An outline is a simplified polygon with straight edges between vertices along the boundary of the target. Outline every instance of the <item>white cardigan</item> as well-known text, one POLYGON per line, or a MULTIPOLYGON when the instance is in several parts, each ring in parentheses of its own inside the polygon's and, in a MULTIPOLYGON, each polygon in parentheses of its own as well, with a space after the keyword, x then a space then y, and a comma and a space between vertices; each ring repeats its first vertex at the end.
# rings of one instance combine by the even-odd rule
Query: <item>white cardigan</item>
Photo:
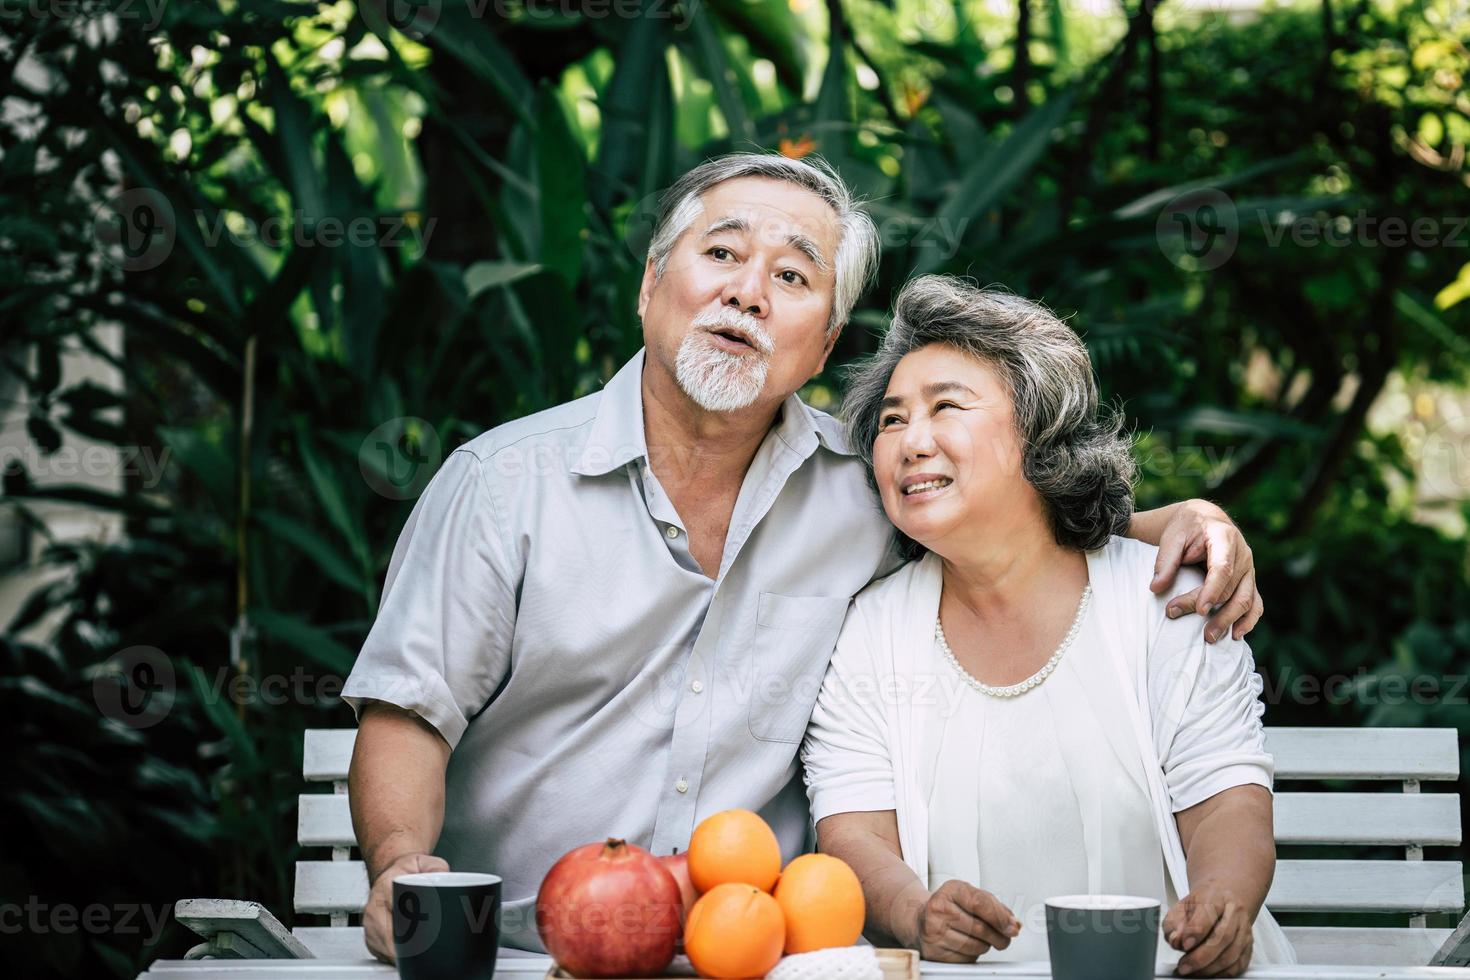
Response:
MULTIPOLYGON (((1103 548, 1087 553, 1088 572, 1109 668, 1098 671, 1098 701, 1113 700, 1126 722, 1117 728, 1120 740, 1132 736, 1175 895, 1189 894, 1185 857, 1174 814, 1231 787, 1251 783, 1271 788, 1273 769, 1260 721, 1262 683, 1245 642, 1225 638, 1210 646, 1204 642, 1202 621, 1192 616, 1171 625, 1164 613, 1168 597, 1199 585, 1203 578, 1193 568, 1182 569, 1173 589, 1161 598, 1149 591, 1157 548, 1115 535, 1103 548)), ((814 823, 833 813, 895 809, 904 860, 928 888, 928 786, 936 757, 932 747, 920 743, 927 727, 920 718, 936 701, 940 681, 915 670, 933 637, 942 583, 941 559, 931 553, 862 590, 849 609, 801 750, 814 823)), ((1255 929, 1260 960, 1292 962, 1289 943, 1264 908, 1255 929)))

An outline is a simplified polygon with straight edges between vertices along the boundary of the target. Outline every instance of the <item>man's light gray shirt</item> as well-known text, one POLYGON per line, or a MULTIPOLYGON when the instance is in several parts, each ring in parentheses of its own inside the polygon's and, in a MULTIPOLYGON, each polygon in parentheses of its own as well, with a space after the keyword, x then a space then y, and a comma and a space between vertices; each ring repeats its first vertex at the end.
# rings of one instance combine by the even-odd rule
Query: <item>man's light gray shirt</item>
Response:
POLYGON ((487 431, 451 453, 417 501, 394 549, 378 614, 342 694, 355 711, 372 698, 414 711, 437 729, 453 749, 447 771, 445 824, 436 851, 456 869, 492 872, 503 877, 503 944, 540 949, 532 918, 535 894, 551 863, 572 847, 617 835, 661 855, 684 849, 698 820, 737 806, 758 811, 775 827, 786 861, 803 849, 809 822, 808 804, 796 756, 851 596, 896 565, 890 526, 837 422, 791 395, 748 469, 734 509, 717 578, 709 579, 690 555, 685 528, 652 470, 671 473, 689 462, 667 455, 649 460, 643 422, 640 351, 600 392, 487 431))

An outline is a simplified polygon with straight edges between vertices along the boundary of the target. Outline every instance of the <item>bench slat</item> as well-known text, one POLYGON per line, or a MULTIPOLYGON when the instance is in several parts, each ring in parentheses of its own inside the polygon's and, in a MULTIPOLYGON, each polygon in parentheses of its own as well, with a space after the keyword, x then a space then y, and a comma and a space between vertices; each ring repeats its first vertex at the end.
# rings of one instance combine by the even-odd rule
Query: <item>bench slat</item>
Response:
POLYGON ((349 797, 345 794, 300 794, 298 798, 298 843, 303 846, 324 847, 349 847, 357 845, 350 814, 349 797))
POLYGON ((1265 732, 1267 750, 1274 756, 1276 780, 1305 779, 1382 779, 1455 780, 1459 774, 1459 755, 1456 730, 1452 729, 1418 728, 1268 728, 1265 732))
POLYGON ((337 781, 346 780, 357 729, 305 729, 303 743, 303 778, 308 781, 337 781))
POLYGON ((328 914, 334 912, 362 912, 368 893, 368 885, 364 863, 360 861, 299 861, 296 865, 295 890, 295 911, 305 913, 328 914))
MULTIPOLYGON (((1276 759, 1276 779, 1386 779, 1453 780, 1459 777, 1459 754, 1455 729, 1417 728, 1326 728, 1266 727, 1267 748, 1276 759)), ((356 729, 307 729, 304 737, 303 776, 310 781, 346 780, 356 729)))
POLYGON ((1266 904, 1272 911, 1352 912, 1459 912, 1464 906, 1464 887, 1460 862, 1430 861, 1279 860, 1266 904))
POLYGON ((1283 931, 1295 949, 1299 963, 1347 966, 1401 966, 1426 964, 1450 933, 1448 929, 1306 927, 1284 927, 1283 931))
MULTIPOLYGON (((1460 862, 1420 861, 1314 861, 1284 860, 1277 863, 1275 879, 1265 904, 1274 911, 1305 911, 1458 912, 1465 906, 1460 862)), ((361 912, 368 890, 364 864, 359 861, 301 861, 296 868, 296 912, 325 914, 336 911, 361 912)))
POLYGON ((1284 793, 1276 793, 1274 800, 1275 838, 1281 844, 1373 844, 1455 846, 1461 844, 1461 826, 1459 798, 1456 794, 1352 793, 1284 793))
POLYGON ((327 927, 297 927, 292 930, 292 934, 319 959, 346 960, 374 960, 366 946, 362 927, 357 926, 335 928, 327 927))
MULTIPOLYGON (((1283 844, 1361 844, 1455 846, 1461 844, 1461 826, 1458 796, 1451 794, 1354 793, 1282 793, 1276 794, 1274 804, 1276 841, 1283 844)), ((300 794, 298 812, 298 841, 302 846, 347 847, 356 845, 347 796, 339 794, 300 794)))

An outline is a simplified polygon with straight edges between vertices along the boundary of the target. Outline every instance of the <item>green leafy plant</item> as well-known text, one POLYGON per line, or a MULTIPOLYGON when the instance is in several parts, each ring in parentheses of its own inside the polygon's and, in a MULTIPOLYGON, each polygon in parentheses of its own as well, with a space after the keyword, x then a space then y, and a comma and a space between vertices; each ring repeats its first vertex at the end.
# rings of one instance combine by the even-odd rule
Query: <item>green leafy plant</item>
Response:
MULTIPOLYGON (((3 502, 23 519, 42 500, 112 509, 126 521, 123 541, 85 546, 42 540, 39 563, 60 572, 8 627, 5 719, 22 750, 5 785, 13 838, 44 843, 6 855, 6 892, 79 903, 98 890, 159 906, 190 893, 258 898, 288 921, 301 730, 351 724, 335 692, 376 612, 379 584, 416 492, 446 452, 487 427, 595 390, 641 344, 635 306, 654 195, 705 155, 746 148, 823 154, 867 197, 886 240, 880 276, 840 340, 833 367, 872 349, 889 297, 916 271, 954 272, 1005 285, 1074 315, 1110 395, 1124 400, 1145 454, 1143 505, 1204 493, 1230 504, 1257 547, 1271 614, 1253 640, 1264 669, 1449 672, 1466 661, 1465 544, 1416 523, 1386 489, 1392 473, 1413 475, 1398 439, 1365 436, 1365 409, 1391 374, 1464 381, 1464 305, 1454 305, 1463 254, 1444 247, 1308 246, 1273 234, 1303 216, 1454 215, 1466 175, 1443 165, 1466 143, 1462 78, 1466 34, 1439 3, 1365 4, 1351 17, 1278 9, 1247 23, 1172 15, 1168 4, 1130 5, 1122 20, 1081 22, 1061 3, 1020 6, 1014 19, 957 3, 940 16, 912 1, 647 3, 632 18, 518 9, 479 19, 463 4, 423 5, 415 20, 389 24, 382 4, 250 0, 163 5, 156 25, 131 16, 6 15, 4 148, 0 164, 0 358, 20 384, 29 437, 45 461, 74 433, 168 460, 156 485, 130 475, 115 494, 10 467, 3 502), (1159 218, 1172 201, 1205 188, 1228 195, 1238 219, 1234 254, 1213 270, 1169 252, 1159 218), (146 730, 120 726, 97 706, 96 679, 132 692, 118 652, 153 647, 174 669, 172 710, 146 730), (86 351, 122 372, 125 389, 64 383, 63 355, 86 351), (274 704, 249 685, 298 674, 308 682, 274 704), (24 631, 60 617, 46 643, 21 642, 24 631), (121 327, 121 351, 97 339, 102 325, 121 327)), ((157 944, 113 933, 79 944, 27 935, 31 974, 132 976, 145 956, 181 953, 191 940, 176 926, 157 944)), ((1276 704, 1271 721, 1466 725, 1448 708, 1378 708, 1361 699, 1331 711, 1276 704)), ((841 400, 835 370, 807 389, 822 408, 841 400)))

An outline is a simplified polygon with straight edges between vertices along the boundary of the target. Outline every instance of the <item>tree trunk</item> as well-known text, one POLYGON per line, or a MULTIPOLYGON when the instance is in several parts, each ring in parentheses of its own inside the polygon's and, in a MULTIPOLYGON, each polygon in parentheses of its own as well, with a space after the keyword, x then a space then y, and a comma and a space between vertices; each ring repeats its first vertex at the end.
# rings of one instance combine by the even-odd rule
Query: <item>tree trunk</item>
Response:
POLYGON ((1157 33, 1154 19, 1156 4, 1153 0, 1142 0, 1140 16, 1142 20, 1143 42, 1147 52, 1147 91, 1146 118, 1148 137, 1146 155, 1149 162, 1157 162, 1160 157, 1163 138, 1162 129, 1163 90, 1161 76, 1160 54, 1157 41, 1157 33))
POLYGON ((1014 60, 1012 76, 1012 86, 1014 93, 1014 106, 1017 117, 1024 116, 1030 108, 1028 89, 1031 72, 1031 62, 1029 54, 1029 46, 1031 34, 1031 21, 1030 0, 1017 0, 1018 5, 1014 49, 1014 60))

